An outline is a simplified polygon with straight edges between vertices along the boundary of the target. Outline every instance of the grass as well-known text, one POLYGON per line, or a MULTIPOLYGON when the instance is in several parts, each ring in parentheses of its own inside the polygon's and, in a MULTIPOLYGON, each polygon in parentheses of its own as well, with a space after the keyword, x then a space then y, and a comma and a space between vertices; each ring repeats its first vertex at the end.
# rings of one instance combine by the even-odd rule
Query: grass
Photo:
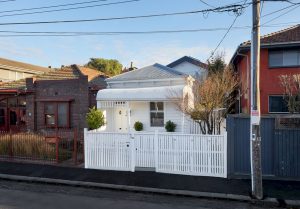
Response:
MULTIPOLYGON (((12 137, 8 134, 0 134, 0 157, 9 157, 12 149, 12 156, 16 158, 26 159, 41 160, 56 160, 56 145, 52 143, 47 143, 44 136, 32 133, 20 133, 16 134, 12 134, 12 137)), ((61 161, 69 159, 72 157, 72 151, 67 149, 59 148, 59 160, 61 161)))

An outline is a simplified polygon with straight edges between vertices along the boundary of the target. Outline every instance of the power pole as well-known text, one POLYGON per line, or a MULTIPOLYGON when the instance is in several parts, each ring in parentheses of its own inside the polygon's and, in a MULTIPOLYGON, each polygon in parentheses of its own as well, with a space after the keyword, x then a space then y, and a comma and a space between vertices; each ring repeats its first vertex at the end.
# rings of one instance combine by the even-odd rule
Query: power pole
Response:
POLYGON ((250 131, 250 137, 251 169, 251 173, 252 193, 253 197, 259 199, 263 199, 262 177, 261 160, 261 146, 260 123, 260 81, 259 83, 260 77, 260 0, 252 0, 253 4, 252 3, 253 23, 252 30, 251 53, 251 108, 250 131))

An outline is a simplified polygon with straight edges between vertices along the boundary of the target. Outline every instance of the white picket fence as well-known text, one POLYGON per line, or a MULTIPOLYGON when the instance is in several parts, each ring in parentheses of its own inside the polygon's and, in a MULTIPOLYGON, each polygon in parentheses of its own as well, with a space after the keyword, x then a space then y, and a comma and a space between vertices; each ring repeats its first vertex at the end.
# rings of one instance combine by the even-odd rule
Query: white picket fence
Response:
POLYGON ((186 175, 205 176, 222 177, 227 178, 227 135, 206 135, 190 134, 168 133, 147 133, 139 132, 131 134, 125 133, 114 133, 87 131, 85 130, 85 168, 111 170, 134 171, 136 167, 144 167, 155 168, 156 172, 186 175))

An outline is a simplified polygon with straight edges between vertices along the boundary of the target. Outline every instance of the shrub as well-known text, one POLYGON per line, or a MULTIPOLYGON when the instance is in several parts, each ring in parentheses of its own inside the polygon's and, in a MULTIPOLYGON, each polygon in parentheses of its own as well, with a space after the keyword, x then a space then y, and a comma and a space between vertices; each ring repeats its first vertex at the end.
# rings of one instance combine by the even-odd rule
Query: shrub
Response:
POLYGON ((169 132, 174 132, 176 128, 176 124, 173 122, 169 120, 169 121, 166 122, 165 127, 166 131, 169 132))
POLYGON ((97 129, 105 125, 104 118, 104 116, 102 112, 94 107, 92 108, 90 108, 88 115, 87 113, 86 119, 88 126, 89 130, 92 130, 97 129))
POLYGON ((136 123, 135 121, 134 128, 136 131, 142 131, 143 129, 143 124, 139 121, 137 121, 136 123))

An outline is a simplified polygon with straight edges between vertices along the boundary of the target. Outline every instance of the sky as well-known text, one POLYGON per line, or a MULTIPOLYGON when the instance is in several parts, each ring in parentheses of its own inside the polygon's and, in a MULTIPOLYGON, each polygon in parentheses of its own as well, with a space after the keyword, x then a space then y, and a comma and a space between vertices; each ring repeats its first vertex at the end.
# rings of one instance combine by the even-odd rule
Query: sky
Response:
MULTIPOLYGON (((219 13, 195 14, 161 17, 106 21, 75 23, 28 25, 1 25, 1 23, 82 19, 103 18, 179 12, 199 10, 212 8, 199 0, 145 0, 102 6, 94 6, 100 4, 117 2, 125 0, 109 0, 84 5, 95 5, 92 7, 83 9, 37 14, 32 14, 13 16, 2 16, 9 14, 23 13, 27 11, 4 13, 4 11, 81 2, 89 0, 43 0, 16 0, 5 2, 0 2, 0 57, 43 66, 59 67, 63 65, 77 64, 82 65, 86 64, 90 58, 98 58, 117 59, 127 68, 131 61, 138 68, 156 63, 167 64, 185 55, 194 57, 205 62, 226 32, 227 30, 203 32, 167 34, 102 35, 94 36, 42 37, 4 37, 4 31, 24 31, 85 32, 130 31, 173 30, 195 29, 228 28, 236 17, 233 13, 219 13)), ((292 4, 286 2, 263 2, 262 16, 267 15, 261 19, 262 23, 273 20, 260 29, 262 34, 266 34, 300 23, 300 4, 280 12, 271 13, 292 4), (282 15, 276 19, 272 19, 282 15)), ((231 29, 217 51, 224 53, 228 62, 239 44, 251 38, 251 28, 231 29)), ((251 6, 244 10, 242 14, 237 19, 234 26, 251 26, 252 16, 251 6)), ((239 0, 203 0, 212 6, 216 7, 235 3, 239 0)), ((77 6, 59 7, 59 9, 63 8, 78 7, 77 6)), ((300 0, 290 0, 296 3, 300 0)), ((33 10, 40 11, 51 9, 33 10)))

